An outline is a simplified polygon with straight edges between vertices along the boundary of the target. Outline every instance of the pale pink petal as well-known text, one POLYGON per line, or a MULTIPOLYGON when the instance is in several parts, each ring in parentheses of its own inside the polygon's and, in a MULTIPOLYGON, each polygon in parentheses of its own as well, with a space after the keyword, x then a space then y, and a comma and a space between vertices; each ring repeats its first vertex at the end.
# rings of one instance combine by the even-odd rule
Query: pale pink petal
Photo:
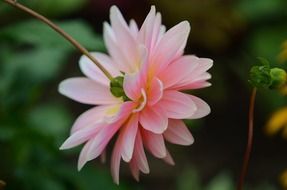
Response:
POLYGON ((165 90, 162 98, 158 104, 164 109, 168 118, 178 119, 182 119, 187 118, 193 115, 195 112, 197 108, 194 102, 190 99, 188 95, 174 90, 165 90))
POLYGON ((122 125, 123 121, 120 121, 115 123, 107 125, 106 125, 103 127, 102 128, 93 139, 87 154, 87 159, 88 161, 96 158, 100 155, 105 148, 106 146, 114 135, 118 130, 121 125, 122 125))
POLYGON ((179 120, 169 119, 169 125, 167 130, 163 133, 165 139, 170 142, 175 144, 184 145, 189 145, 193 144, 194 140, 194 139, 190 132, 182 120, 179 120))
POLYGON ((142 44, 141 43, 138 47, 140 53, 141 59, 139 68, 140 70, 139 69, 140 75, 140 82, 141 86, 146 86, 147 83, 149 67, 148 62, 149 53, 146 47, 142 44))
POLYGON ((183 56, 172 63, 164 70, 160 73, 159 77, 162 81, 164 85, 164 88, 167 88, 172 87, 185 78, 191 75, 193 71, 197 66, 199 64, 198 59, 196 56, 183 56))
POLYGON ((61 82, 58 89, 60 93, 76 101, 86 104, 98 105, 111 104, 116 104, 121 102, 121 99, 119 98, 114 97, 111 93, 108 87, 91 80, 83 77, 76 77, 78 78, 73 78, 67 79, 61 82))
POLYGON ((182 50, 185 47, 190 30, 190 25, 187 21, 183 21, 172 28, 165 33, 158 44, 155 50, 155 56, 153 59, 153 63, 157 63, 152 66, 155 67, 156 72, 154 73, 156 74, 162 70, 170 63, 177 58, 178 54, 178 52, 182 50))
MULTIPOLYGON (((81 71, 88 77, 91 79, 92 79, 99 83, 109 86, 110 81, 109 80, 104 74, 96 65, 96 64, 92 62, 89 58, 84 55, 81 57, 79 62, 81 71)), ((122 75, 117 68, 116 64, 111 60, 112 59, 103 53, 93 52, 91 53, 90 53, 109 73, 114 77, 122 75)))
POLYGON ((141 60, 140 65, 140 70, 136 72, 132 73, 126 73, 124 77, 123 86, 125 93, 129 98, 135 101, 139 99, 141 95, 141 90, 146 84, 148 68, 147 63, 147 51, 145 47, 141 45, 137 48, 139 48, 141 60))
POLYGON ((145 92, 144 89, 141 89, 142 99, 141 103, 132 111, 134 113, 141 112, 139 111, 143 110, 146 105, 147 101, 147 97, 145 92))
POLYGON ((132 159, 129 164, 131 172, 136 181, 139 181, 139 177, 140 173, 138 166, 135 159, 132 159))
POLYGON ((111 25, 113 30, 117 36, 117 44, 119 45, 127 60, 126 64, 128 64, 130 69, 132 70, 129 70, 130 73, 135 71, 137 68, 136 69, 136 64, 139 60, 139 56, 138 45, 135 39, 130 31, 129 27, 123 17, 119 10, 116 6, 112 6, 110 10, 110 15, 111 25))
POLYGON ((185 77, 180 81, 174 85, 173 86, 172 88, 174 89, 181 90, 192 89, 190 88, 194 86, 194 84, 202 81, 205 81, 211 78, 211 76, 209 73, 205 72, 212 67, 213 62, 211 59, 205 58, 198 58, 198 62, 197 66, 190 74, 185 77))
POLYGON ((152 81, 147 95, 148 99, 148 105, 150 105, 151 106, 155 104, 162 98, 163 94, 163 83, 157 78, 153 78, 153 80, 152 81))
POLYGON ((172 87, 173 90, 188 90, 199 89, 209 87, 211 86, 211 83, 210 83, 205 80, 201 81, 194 81, 188 84, 180 86, 172 87))
POLYGON ((136 72, 138 73, 129 74, 125 74, 123 84, 123 88, 125 92, 125 93, 130 99, 135 101, 139 99, 141 95, 141 89, 140 76, 140 72, 136 72))
POLYGON ((93 139, 92 139, 88 141, 82 149, 78 160, 78 171, 80 171, 89 160, 88 159, 88 150, 89 150, 91 145, 93 141, 93 139))
POLYGON ((142 132, 143 137, 143 141, 145 146, 154 156, 158 158, 162 158, 166 157, 166 149, 164 141, 163 135, 159 134, 156 134, 143 129, 142 132))
POLYGON ((162 25, 161 24, 159 35, 159 39, 161 39, 161 37, 165 34, 166 30, 166 26, 162 25))
POLYGON ((133 35, 134 39, 137 39, 138 34, 139 30, 137 25, 135 21, 136 20, 131 19, 130 22, 129 26, 131 34, 133 35))
POLYGON ((122 142, 120 138, 119 137, 115 144, 115 146, 112 153, 111 162, 111 172, 113 179, 113 180, 118 186, 119 182, 119 174, 121 158, 122 146, 122 142))
POLYGON ((138 39, 141 43, 145 44, 148 49, 150 48, 152 38, 153 30, 153 25, 155 18, 155 6, 151 6, 150 12, 148 14, 145 20, 140 29, 138 39))
POLYGON ((81 114, 74 123, 71 130, 71 134, 72 134, 77 131, 84 128, 89 127, 94 124, 99 123, 103 121, 106 115, 106 111, 112 106, 108 105, 104 105, 102 106, 97 106, 81 114))
POLYGON ((142 138, 140 130, 138 130, 137 133, 135 142, 134 153, 133 151, 132 161, 136 162, 137 167, 144 173, 149 173, 149 167, 146 156, 144 150, 143 145, 142 138))
POLYGON ((135 139, 136 137, 138 126, 138 114, 136 114, 132 116, 124 127, 120 132, 119 136, 115 144, 115 146, 112 154, 111 165, 111 171, 113 179, 116 184, 119 184, 119 174, 121 157, 121 155, 126 162, 130 161, 134 150, 135 139))
POLYGON ((94 126, 90 126, 83 129, 79 130, 74 133, 62 144, 60 148, 61 150, 66 149, 72 148, 81 144, 85 142, 95 135, 100 130, 102 126, 99 124, 95 124, 94 126))
POLYGON ((146 106, 144 110, 141 112, 140 117, 140 122, 143 128, 157 134, 159 134, 163 133, 166 129, 168 125, 168 121, 167 117, 163 114, 163 110, 162 110, 158 107, 153 106, 153 107, 146 106))
POLYGON ((103 34, 106 47, 107 47, 108 51, 112 58, 115 64, 116 64, 120 71, 127 72, 128 72, 132 69, 129 64, 125 64, 128 62, 128 58, 126 57, 122 51, 122 49, 120 46, 120 44, 117 44, 117 40, 115 34, 113 30, 109 24, 105 22, 104 25, 104 30, 103 34))
POLYGON ((199 75, 205 72, 211 68, 213 64, 213 60, 208 58, 199 58, 199 64, 194 73, 193 74, 195 75, 199 75))
POLYGON ((124 161, 129 162, 131 159, 133 154, 135 142, 135 140, 138 128, 138 114, 133 114, 133 115, 129 120, 120 133, 120 137, 122 140, 122 149, 121 154, 124 161))
POLYGON ((173 165, 171 166, 175 165, 175 163, 173 159, 168 150, 166 150, 167 152, 166 158, 165 156, 163 159, 167 164, 173 165))
POLYGON ((156 7, 152 6, 149 13, 146 18, 139 32, 139 39, 138 37, 139 42, 145 44, 145 45, 149 51, 150 54, 153 54, 155 46, 156 46, 160 39, 161 35, 160 33, 161 31, 162 26, 161 25, 161 14, 155 12, 155 8, 156 7))
POLYGON ((191 116, 190 115, 189 119, 196 119, 201 118, 207 116, 210 112, 211 111, 210 107, 206 102, 199 98, 195 96, 191 95, 189 95, 189 97, 195 104, 197 108, 196 112, 191 116))
POLYGON ((103 151, 100 156, 100 159, 102 163, 105 163, 106 161, 106 150, 103 150, 103 151))
POLYGON ((159 13, 157 13, 155 17, 155 19, 153 25, 152 36, 150 46, 150 52, 153 52, 155 47, 156 47, 157 43, 159 42, 161 38, 160 34, 161 26, 161 19, 162 21, 161 14, 159 13))

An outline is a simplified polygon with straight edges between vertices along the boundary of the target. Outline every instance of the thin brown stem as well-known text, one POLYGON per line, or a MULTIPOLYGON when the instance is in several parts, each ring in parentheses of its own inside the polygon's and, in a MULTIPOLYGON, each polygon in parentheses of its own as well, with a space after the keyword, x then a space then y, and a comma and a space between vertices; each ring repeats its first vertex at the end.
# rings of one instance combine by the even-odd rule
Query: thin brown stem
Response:
POLYGON ((113 78, 109 72, 90 54, 87 49, 86 49, 78 42, 63 30, 51 21, 42 15, 21 4, 15 0, 5 0, 3 1, 27 13, 31 15, 49 26, 54 30, 61 35, 67 40, 80 51, 89 58, 92 62, 96 64, 99 69, 104 73, 106 77, 110 80, 113 78))
POLYGON ((257 89, 255 88, 254 87, 250 98, 249 111, 248 130, 248 135, 247 144, 244 157, 242 168, 240 176, 238 183, 237 190, 241 190, 243 189, 244 181, 245 178, 247 173, 250 157, 253 143, 253 137, 254 119, 254 109, 256 94, 257 89))

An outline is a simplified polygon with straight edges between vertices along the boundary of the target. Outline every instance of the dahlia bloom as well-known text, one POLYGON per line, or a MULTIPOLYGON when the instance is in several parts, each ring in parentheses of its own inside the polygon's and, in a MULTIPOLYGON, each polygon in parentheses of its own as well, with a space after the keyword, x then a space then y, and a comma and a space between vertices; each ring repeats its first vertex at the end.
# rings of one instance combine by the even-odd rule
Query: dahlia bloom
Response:
POLYGON ((129 163, 132 175, 138 181, 140 172, 149 173, 149 167, 145 153, 145 149, 154 156, 163 160, 170 164, 175 164, 165 145, 165 140, 171 143, 182 145, 191 145, 194 141, 193 137, 181 119, 195 119, 203 117, 210 113, 210 107, 198 97, 181 92, 182 91, 203 88, 211 85, 206 81, 212 77, 207 71, 212 65, 213 60, 205 58, 199 58, 193 55, 183 55, 190 29, 188 21, 183 21, 167 31, 161 22, 161 14, 157 13, 153 5, 140 30, 134 20, 127 24, 117 7, 113 6, 110 10, 110 16, 111 24, 104 23, 104 39, 109 55, 96 52, 92 54, 110 73, 115 78, 110 82, 97 66, 84 56, 79 61, 81 70, 87 76, 67 79, 62 82, 59 86, 60 93, 78 102, 96 106, 80 115, 71 129, 71 135, 63 144, 60 149, 67 149, 84 144, 78 160, 79 171, 87 162, 105 154, 105 149, 113 137, 117 135, 111 159, 111 172, 115 183, 119 184, 119 172, 121 159, 129 163))

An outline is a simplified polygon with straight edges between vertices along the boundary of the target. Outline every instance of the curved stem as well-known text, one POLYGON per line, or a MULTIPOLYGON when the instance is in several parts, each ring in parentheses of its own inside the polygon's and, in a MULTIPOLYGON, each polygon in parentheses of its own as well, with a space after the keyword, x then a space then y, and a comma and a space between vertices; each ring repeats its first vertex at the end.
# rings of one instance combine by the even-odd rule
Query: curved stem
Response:
POLYGON ((245 152, 244 159, 240 176, 238 183, 237 190, 241 190, 243 189, 244 181, 245 178, 247 173, 250 157, 253 143, 253 131, 254 113, 254 109, 256 94, 257 89, 255 88, 254 87, 250 98, 249 111, 248 130, 248 137, 247 144, 245 152))
POLYGON ((89 53, 87 49, 86 49, 78 42, 63 30, 51 21, 45 17, 34 11, 23 5, 19 3, 15 0, 5 0, 3 1, 27 13, 31 15, 49 26, 71 43, 74 46, 85 55, 94 63, 95 63, 100 70, 104 73, 106 77, 110 80, 113 78, 109 72, 89 53))

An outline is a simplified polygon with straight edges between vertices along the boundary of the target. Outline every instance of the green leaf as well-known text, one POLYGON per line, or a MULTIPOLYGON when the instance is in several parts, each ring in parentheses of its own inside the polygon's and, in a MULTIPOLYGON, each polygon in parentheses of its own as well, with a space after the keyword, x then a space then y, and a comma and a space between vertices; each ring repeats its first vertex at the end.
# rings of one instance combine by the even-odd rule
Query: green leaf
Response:
POLYGON ((70 126, 71 124, 71 117, 65 108, 59 104, 54 103, 46 104, 35 107, 28 115, 28 122, 32 128, 36 129, 38 131, 42 134, 47 136, 51 136, 59 138, 62 138, 65 133, 70 126))
POLYGON ((4 64, 5 75, 14 74, 14 78, 20 73, 24 73, 26 77, 26 80, 32 79, 38 81, 50 79, 58 74, 59 70, 64 63, 66 63, 65 59, 67 54, 60 49, 54 48, 41 48, 30 51, 12 54, 6 62, 5 66, 4 64))
POLYGON ((256 28, 256 30, 251 36, 250 42, 249 40, 251 50, 253 55, 257 56, 261 56, 269 60, 272 66, 274 64, 278 62, 278 56, 281 51, 282 44, 286 39, 287 28, 285 23, 283 24, 282 22, 282 25, 278 24, 271 27, 267 27, 265 26, 256 28))
MULTIPOLYGON (((54 48, 61 48, 69 50, 75 49, 69 42, 49 27, 37 20, 34 19, 27 21, 11 25, 0 30, 0 39, 5 40, 19 44, 29 44, 33 46, 45 47, 54 48)), ((101 37, 94 32, 92 30, 89 25, 80 20, 72 20, 74 21, 62 22, 57 22, 56 24, 75 39, 81 44, 88 49, 93 50, 104 50, 104 45, 101 37)))
MULTIPOLYGON (((43 0, 39 1, 35 0, 22 0, 18 2, 20 2, 33 10, 38 10, 36 11, 48 17, 57 17, 66 15, 76 11, 82 9, 83 7, 87 2, 87 0, 43 0)), ((16 12, 14 7, 1 3, 0 6, 0 20, 1 20, 8 16, 15 17, 15 14, 18 18, 26 13, 19 12, 16 12)))
POLYGON ((263 18, 267 18, 274 17, 281 14, 285 11, 287 10, 286 7, 286 1, 284 0, 252 0, 252 3, 248 0, 239 0, 238 3, 237 10, 248 20, 252 21, 256 21, 263 18))

